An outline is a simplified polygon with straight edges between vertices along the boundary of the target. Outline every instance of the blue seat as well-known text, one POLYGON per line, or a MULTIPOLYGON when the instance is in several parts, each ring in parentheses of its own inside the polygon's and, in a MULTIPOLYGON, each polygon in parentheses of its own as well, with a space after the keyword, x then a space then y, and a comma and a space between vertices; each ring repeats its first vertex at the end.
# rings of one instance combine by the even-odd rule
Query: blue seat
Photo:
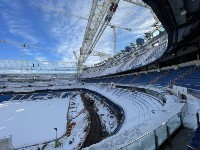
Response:
POLYGON ((187 149, 185 150, 197 150, 189 145, 187 145, 187 149))
POLYGON ((200 150, 200 143, 196 141, 193 141, 193 140, 189 143, 189 147, 190 146, 196 149, 200 150))

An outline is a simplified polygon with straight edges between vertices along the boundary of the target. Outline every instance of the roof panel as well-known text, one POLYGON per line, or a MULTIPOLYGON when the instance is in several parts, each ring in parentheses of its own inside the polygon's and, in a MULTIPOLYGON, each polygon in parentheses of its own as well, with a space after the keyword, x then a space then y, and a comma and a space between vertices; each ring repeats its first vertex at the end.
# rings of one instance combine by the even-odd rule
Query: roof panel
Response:
POLYGON ((183 8, 184 10, 184 4, 183 0, 179 0, 177 1, 173 0, 169 0, 170 5, 173 11, 174 15, 176 19, 176 21, 178 25, 181 24, 182 24, 186 22, 186 16, 185 15, 181 15, 181 9, 183 8))
POLYGON ((186 9, 188 14, 192 13, 199 10, 200 6, 200 0, 184 0, 185 6, 186 9))

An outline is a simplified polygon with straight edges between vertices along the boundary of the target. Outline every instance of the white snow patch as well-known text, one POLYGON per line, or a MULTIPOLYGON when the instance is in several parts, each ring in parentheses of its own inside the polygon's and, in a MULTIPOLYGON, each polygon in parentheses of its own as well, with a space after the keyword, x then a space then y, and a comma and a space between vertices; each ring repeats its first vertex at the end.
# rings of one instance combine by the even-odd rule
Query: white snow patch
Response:
POLYGON ((1 118, 0 123, 0 137, 11 135, 12 135, 12 141, 13 147, 22 147, 22 146, 35 144, 50 140, 55 139, 55 132, 54 128, 58 128, 58 137, 62 136, 65 133, 66 129, 66 124, 67 122, 66 117, 68 106, 69 99, 64 99, 56 98, 58 99, 48 100, 25 101, 18 103, 10 101, 3 104, 4 106, 6 105, 7 107, 0 107, 0 114, 1 118))

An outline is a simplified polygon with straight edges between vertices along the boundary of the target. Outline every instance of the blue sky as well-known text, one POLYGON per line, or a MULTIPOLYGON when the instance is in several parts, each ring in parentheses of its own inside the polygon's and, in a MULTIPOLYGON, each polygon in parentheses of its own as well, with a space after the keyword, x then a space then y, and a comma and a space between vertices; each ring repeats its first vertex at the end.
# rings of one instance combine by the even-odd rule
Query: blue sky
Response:
MULTIPOLYGON (((81 16, 85 18, 89 18, 90 9, 92 4, 92 0, 39 0, 0 0, 0 40, 6 40, 11 42, 22 43, 43 49, 33 48, 25 50, 24 60, 51 61, 75 61, 72 51, 79 53, 85 30, 87 24, 87 20, 82 20, 66 14, 73 14, 81 16), (53 10, 59 11, 57 12, 51 10, 53 10)), ((116 13, 110 23, 120 26, 135 29, 130 32, 125 30, 117 29, 117 50, 118 52, 128 45, 136 40, 136 38, 141 37, 145 31, 149 29, 154 20, 149 10, 129 3, 121 0, 116 13)), ((20 49, 19 45, 15 45, 3 43, 0 42, 0 60, 20 60, 20 49)), ((108 26, 94 50, 109 53, 113 53, 113 34, 112 30, 108 26)), ((95 57, 90 57, 87 62, 88 65, 99 61, 99 58, 95 57)))

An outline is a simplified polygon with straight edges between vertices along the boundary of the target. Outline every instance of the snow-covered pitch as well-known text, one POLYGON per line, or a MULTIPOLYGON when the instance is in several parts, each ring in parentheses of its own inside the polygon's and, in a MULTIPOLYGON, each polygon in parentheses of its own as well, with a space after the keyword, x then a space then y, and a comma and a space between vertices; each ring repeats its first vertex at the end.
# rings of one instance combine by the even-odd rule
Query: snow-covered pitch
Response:
POLYGON ((11 101, 5 102, 0 104, 0 137, 6 136, 8 135, 12 135, 12 143, 14 148, 21 147, 27 145, 37 144, 42 142, 51 140, 56 138, 56 133, 54 127, 58 129, 57 133, 59 138, 65 133, 66 129, 66 125, 67 121, 66 116, 68 108, 69 99, 67 98, 64 99, 60 98, 56 98, 52 100, 45 100, 25 101, 19 102, 15 101, 11 101))

